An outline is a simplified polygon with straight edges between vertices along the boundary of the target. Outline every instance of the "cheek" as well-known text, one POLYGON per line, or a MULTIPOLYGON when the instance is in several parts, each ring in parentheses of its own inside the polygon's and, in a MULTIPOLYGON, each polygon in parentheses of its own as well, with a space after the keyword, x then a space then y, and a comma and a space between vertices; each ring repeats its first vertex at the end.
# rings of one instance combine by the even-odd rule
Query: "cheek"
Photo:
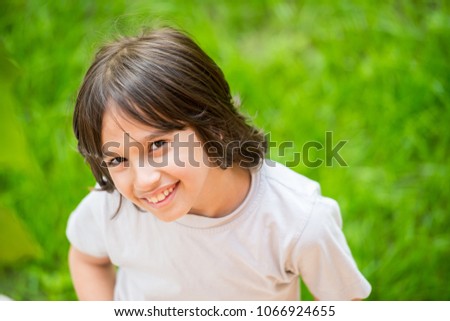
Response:
MULTIPOLYGON (((202 167, 207 166, 208 162, 208 158, 206 153, 201 146, 190 146, 188 147, 184 146, 179 148, 173 148, 168 156, 169 166, 175 166, 185 168, 189 168, 195 170, 202 167)), ((183 141, 183 143, 188 143, 183 141)))
POLYGON ((109 173, 116 188, 121 194, 126 195, 130 193, 130 183, 129 181, 130 177, 125 172, 111 171, 110 169, 109 173))
POLYGON ((207 164, 207 158, 206 154, 200 148, 197 150, 191 150, 189 155, 188 151, 180 154, 178 160, 181 162, 173 161, 167 169, 167 173, 183 182, 186 187, 190 189, 198 189, 204 184, 207 179, 209 174, 210 168, 207 164))

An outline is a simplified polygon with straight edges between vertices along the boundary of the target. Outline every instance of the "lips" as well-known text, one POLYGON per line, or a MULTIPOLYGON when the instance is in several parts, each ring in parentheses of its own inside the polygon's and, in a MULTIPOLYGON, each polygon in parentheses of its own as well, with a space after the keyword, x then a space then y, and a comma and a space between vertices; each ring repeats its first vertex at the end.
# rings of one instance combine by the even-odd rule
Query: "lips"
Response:
POLYGON ((158 194, 149 198, 147 198, 147 202, 148 201, 155 204, 162 201, 173 192, 173 187, 169 187, 171 188, 166 189, 158 194))
POLYGON ((154 206, 157 205, 161 205, 170 199, 176 189, 178 183, 174 184, 166 187, 164 187, 155 192, 154 192, 149 195, 145 195, 141 198, 144 200, 149 204, 154 206))

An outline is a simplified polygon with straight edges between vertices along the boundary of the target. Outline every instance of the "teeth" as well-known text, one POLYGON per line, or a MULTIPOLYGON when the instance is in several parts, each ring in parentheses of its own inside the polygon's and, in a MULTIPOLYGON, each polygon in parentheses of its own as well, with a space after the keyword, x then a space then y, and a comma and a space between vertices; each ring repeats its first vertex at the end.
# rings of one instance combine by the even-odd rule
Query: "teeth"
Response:
POLYGON ((169 194, 173 192, 173 187, 167 189, 155 196, 153 196, 149 198, 147 198, 148 201, 155 204, 164 200, 169 194))

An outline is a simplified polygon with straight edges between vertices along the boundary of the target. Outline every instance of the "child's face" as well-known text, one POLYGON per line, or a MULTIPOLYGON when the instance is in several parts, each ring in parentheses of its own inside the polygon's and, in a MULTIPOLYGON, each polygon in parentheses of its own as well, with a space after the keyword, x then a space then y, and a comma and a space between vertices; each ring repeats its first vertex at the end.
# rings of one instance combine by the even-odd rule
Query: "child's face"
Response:
POLYGON ((194 130, 190 128, 184 130, 169 132, 162 132, 154 128, 138 122, 118 112, 116 108, 113 106, 108 108, 103 118, 102 129, 102 137, 104 160, 115 186, 120 193, 139 207, 149 211, 164 221, 173 221, 189 213, 201 215, 207 215, 208 205, 213 202, 210 191, 215 189, 215 176, 222 170, 208 165, 208 159, 194 130))

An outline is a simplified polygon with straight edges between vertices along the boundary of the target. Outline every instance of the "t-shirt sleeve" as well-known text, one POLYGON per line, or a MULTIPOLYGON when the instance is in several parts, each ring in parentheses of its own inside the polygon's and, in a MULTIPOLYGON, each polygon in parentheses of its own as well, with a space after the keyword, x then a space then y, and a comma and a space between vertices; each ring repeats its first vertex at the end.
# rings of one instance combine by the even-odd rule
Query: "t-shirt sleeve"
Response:
POLYGON ((297 262, 297 268, 301 278, 313 295, 320 300, 340 300, 363 299, 367 297, 371 291, 371 286, 360 272, 352 255, 342 230, 342 220, 338 204, 334 200, 320 196, 313 208, 312 212, 308 221, 298 240, 293 259, 297 262))
POLYGON ((103 257, 107 256, 104 233, 104 226, 102 226, 104 208, 101 194, 105 192, 92 191, 86 196, 72 213, 69 218, 66 230, 66 235, 70 243, 78 250, 86 254, 97 257, 103 257))

